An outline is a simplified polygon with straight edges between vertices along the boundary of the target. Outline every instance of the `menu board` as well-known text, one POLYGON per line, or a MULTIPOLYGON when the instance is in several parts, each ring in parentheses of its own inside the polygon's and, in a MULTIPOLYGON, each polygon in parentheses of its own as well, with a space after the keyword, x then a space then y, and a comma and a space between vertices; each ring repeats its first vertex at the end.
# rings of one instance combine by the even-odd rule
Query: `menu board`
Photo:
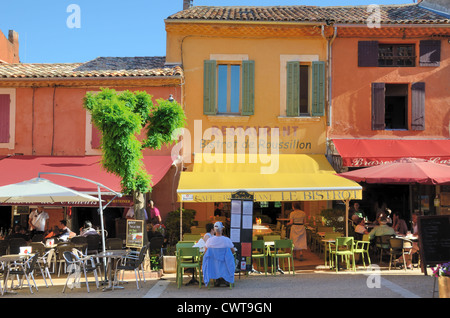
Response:
POLYGON ((239 267, 240 271, 250 271, 252 268, 251 251, 253 224, 253 196, 244 191, 240 191, 232 194, 231 205, 230 236, 231 241, 232 241, 237 249, 237 258, 239 261, 239 267))
POLYGON ((129 219, 127 220, 126 239, 126 247, 135 248, 139 248, 143 246, 144 236, 145 232, 144 231, 144 221, 142 220, 138 220, 129 219))
POLYGON ((441 215, 437 216, 418 216, 418 223, 419 249, 421 258, 422 270, 426 276, 428 271, 426 269, 427 265, 434 265, 449 262, 450 260, 450 216, 446 215, 441 215))

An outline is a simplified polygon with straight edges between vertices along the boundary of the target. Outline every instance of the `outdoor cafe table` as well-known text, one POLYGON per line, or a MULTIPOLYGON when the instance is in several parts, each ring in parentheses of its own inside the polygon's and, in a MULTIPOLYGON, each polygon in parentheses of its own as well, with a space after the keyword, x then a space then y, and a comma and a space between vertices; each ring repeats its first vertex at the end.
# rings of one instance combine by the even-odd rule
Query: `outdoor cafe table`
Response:
MULTIPOLYGON (((19 262, 23 262, 27 260, 29 258, 34 256, 34 254, 7 254, 9 255, 4 255, 0 257, 0 264, 1 262, 3 268, 7 268, 7 270, 9 270, 9 266, 7 266, 11 263, 19 262)), ((15 292, 9 291, 8 292, 6 278, 6 273, 3 278, 3 288, 2 295, 5 293, 16 294, 15 292)))
POLYGON ((109 278, 106 278, 107 272, 106 274, 106 269, 105 271, 105 279, 108 280, 108 286, 104 287, 103 290, 104 291, 117 288, 123 288, 123 286, 113 286, 114 283, 112 278, 113 268, 116 262, 120 261, 129 251, 127 250, 107 250, 107 251, 96 254, 95 257, 107 259, 107 269, 109 266, 109 278))

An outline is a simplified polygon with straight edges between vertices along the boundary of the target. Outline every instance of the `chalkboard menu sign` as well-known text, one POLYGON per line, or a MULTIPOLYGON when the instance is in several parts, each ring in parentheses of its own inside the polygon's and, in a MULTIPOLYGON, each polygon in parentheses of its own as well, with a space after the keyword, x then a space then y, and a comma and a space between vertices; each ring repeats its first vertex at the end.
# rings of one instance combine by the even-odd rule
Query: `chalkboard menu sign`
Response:
POLYGON ((230 237, 231 240, 237 249, 236 257, 239 261, 239 267, 240 271, 250 271, 252 267, 252 254, 251 250, 253 226, 253 195, 250 194, 244 191, 239 191, 232 194, 231 203, 230 237))
POLYGON ((438 216, 418 216, 419 247, 422 267, 422 270, 426 276, 428 271, 426 269, 427 265, 434 265, 449 262, 450 260, 450 216, 446 215, 440 215, 438 216))
POLYGON ((144 234, 144 221, 142 220, 138 220, 129 219, 127 220, 126 239, 126 247, 135 248, 139 248, 143 246, 144 234))

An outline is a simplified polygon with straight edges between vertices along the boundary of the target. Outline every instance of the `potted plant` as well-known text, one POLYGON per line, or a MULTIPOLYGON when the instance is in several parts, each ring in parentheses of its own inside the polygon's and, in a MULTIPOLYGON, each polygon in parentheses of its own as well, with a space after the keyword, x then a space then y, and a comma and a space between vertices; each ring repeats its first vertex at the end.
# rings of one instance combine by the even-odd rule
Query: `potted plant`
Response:
POLYGON ((438 264, 436 268, 433 268, 433 275, 438 278, 439 292, 439 297, 442 298, 450 298, 450 262, 442 264, 438 264))

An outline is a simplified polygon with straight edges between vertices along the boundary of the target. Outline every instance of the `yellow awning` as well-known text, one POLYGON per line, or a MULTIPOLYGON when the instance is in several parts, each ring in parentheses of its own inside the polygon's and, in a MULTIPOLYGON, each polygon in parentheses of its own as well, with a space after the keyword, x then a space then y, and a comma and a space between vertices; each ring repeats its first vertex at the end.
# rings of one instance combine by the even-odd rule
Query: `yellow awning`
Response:
POLYGON ((274 155, 261 158, 256 155, 252 157, 247 154, 238 159, 237 155, 229 157, 223 156, 223 163, 211 162, 211 158, 206 158, 201 155, 195 155, 193 170, 182 172, 178 188, 178 201, 189 202, 230 202, 232 192, 243 190, 253 194, 255 201, 309 201, 362 199, 362 187, 357 183, 348 179, 338 176, 327 160, 324 155, 282 154, 275 159, 274 155), (271 160, 267 160, 270 156, 271 160))

